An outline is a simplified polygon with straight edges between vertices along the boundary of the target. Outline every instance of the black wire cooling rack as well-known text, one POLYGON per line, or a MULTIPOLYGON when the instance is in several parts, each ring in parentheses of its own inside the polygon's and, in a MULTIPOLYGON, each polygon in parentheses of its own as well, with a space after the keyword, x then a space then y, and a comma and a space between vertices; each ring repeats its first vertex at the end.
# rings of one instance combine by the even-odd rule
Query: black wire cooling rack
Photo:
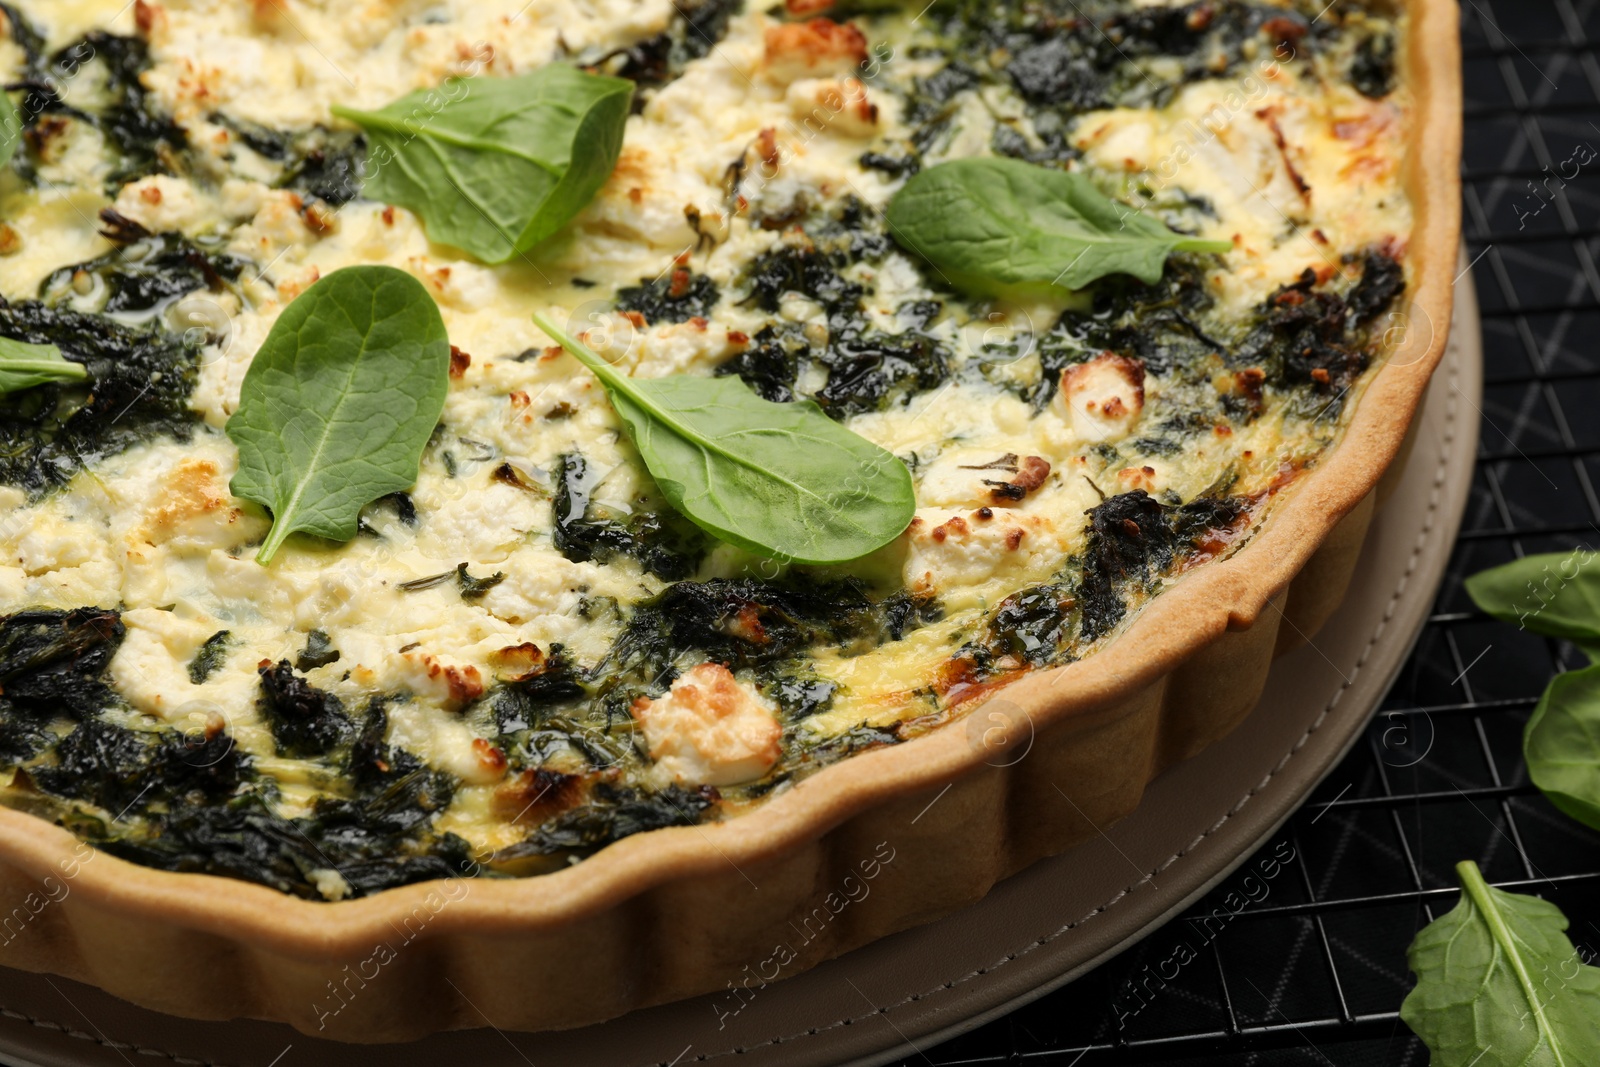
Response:
POLYGON ((1482 310, 1486 379, 1480 450, 1471 500, 1436 607, 1405 670, 1357 748, 1258 855, 1187 913, 1093 974, 908 1063, 959 1064, 1316 1064, 1351 1067, 1427 1064, 1427 1051, 1397 1017, 1410 983, 1404 953, 1415 931, 1456 902, 1454 863, 1473 858, 1497 885, 1549 898, 1568 914, 1573 940, 1590 959, 1600 947, 1600 838, 1559 813, 1529 784, 1519 750, 1522 727, 1551 674, 1580 662, 1573 650, 1483 618, 1464 595, 1462 580, 1477 570, 1527 554, 1600 544, 1600 185, 1600 0, 1464 0, 1462 11, 1465 80, 1464 233, 1482 310))

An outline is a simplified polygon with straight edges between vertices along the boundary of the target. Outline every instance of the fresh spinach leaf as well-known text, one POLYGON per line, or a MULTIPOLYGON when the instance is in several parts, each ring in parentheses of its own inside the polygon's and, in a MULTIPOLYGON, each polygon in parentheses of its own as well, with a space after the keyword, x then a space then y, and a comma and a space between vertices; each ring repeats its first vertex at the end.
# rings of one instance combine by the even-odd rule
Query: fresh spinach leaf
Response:
POLYGON ((85 381, 89 376, 82 364, 66 360, 57 346, 45 344, 31 344, 0 336, 0 396, 17 392, 54 381, 85 381))
POLYGON ((0 168, 10 163, 20 144, 23 132, 21 115, 15 103, 8 94, 0 92, 0 168))
POLYGON ((811 400, 778 404, 759 398, 741 379, 676 376, 646 380, 623 375, 580 341, 538 314, 533 321, 599 378, 652 476, 673 508, 719 539, 756 553, 801 563, 822 564, 845 562, 865 556, 902 534, 913 516, 915 503, 911 474, 898 458, 830 419, 811 400))
MULTIPOLYGON (((1600 669, 1599 665, 1558 675, 1548 684, 1524 731, 1523 749, 1531 780, 1563 813, 1600 830, 1600 669)), ((1600 662, 1600 577, 1591 566, 1595 554, 1583 550, 1532 556, 1470 576, 1464 585, 1475 603, 1489 615, 1537 634, 1574 641, 1595 661, 1600 662)))
POLYGON ((1419 932, 1407 955, 1418 982, 1401 1007, 1401 1017, 1431 1049, 1431 1067, 1575 1067, 1600 1063, 1600 968, 1585 966, 1565 933, 1569 922, 1555 906, 1538 898, 1504 892, 1487 885, 1475 863, 1463 862, 1457 867, 1464 891, 1457 907, 1419 932))
POLYGON ((1226 253, 1232 247, 1229 241, 1206 240, 1176 233, 1151 216, 1108 198, 1080 173, 1057 170, 1006 158, 974 158, 948 162, 920 171, 895 195, 886 212, 891 235, 904 247, 926 259, 957 286, 974 291, 1006 295, 1079 289, 1104 276, 1123 272, 1151 285, 1160 279, 1167 256, 1175 251, 1226 253))
POLYGON ((1524 754, 1531 780, 1557 808, 1586 825, 1600 830, 1600 665, 1558 675, 1547 687, 1524 730, 1524 754))
POLYGON ((365 195, 411 209, 423 217, 430 239, 461 248, 488 263, 500 263, 524 253, 555 233, 581 210, 608 179, 619 156, 633 88, 628 80, 584 73, 567 65, 553 64, 519 77, 456 79, 435 90, 415 92, 371 113, 334 104, 333 113, 363 127, 372 142, 365 195))
POLYGON ((1470 576, 1464 586, 1478 607, 1493 617, 1542 635, 1565 639, 1589 646, 1600 644, 1600 568, 1591 567, 1596 555, 1582 549, 1566 553, 1553 553, 1531 556, 1470 576))
POLYGON ((375 499, 411 486, 417 478, 421 454, 439 420, 448 390, 449 342, 439 310, 420 282, 396 268, 362 265, 335 271, 314 284, 282 313, 255 357, 243 381, 240 406, 225 428, 239 449, 241 465, 231 484, 233 494, 270 508, 275 522, 256 558, 266 565, 289 535, 297 530, 345 542, 356 535, 361 508, 375 499))

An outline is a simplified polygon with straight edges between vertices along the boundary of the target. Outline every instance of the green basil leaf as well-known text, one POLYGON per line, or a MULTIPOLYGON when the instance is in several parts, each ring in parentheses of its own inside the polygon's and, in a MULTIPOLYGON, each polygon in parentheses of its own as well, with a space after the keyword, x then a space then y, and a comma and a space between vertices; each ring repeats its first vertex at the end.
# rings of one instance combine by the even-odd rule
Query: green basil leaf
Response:
POLYGON ((1408 961, 1419 982, 1402 1004, 1401 1017, 1431 1049, 1431 1067, 1584 1067, 1600 1063, 1600 968, 1584 965, 1565 933, 1569 922, 1555 906, 1538 898, 1504 892, 1487 885, 1476 865, 1468 861, 1456 867, 1464 889, 1458 907, 1420 931, 1408 951, 1408 961))
POLYGON ((56 345, 37 345, 0 337, 0 396, 27 389, 53 381, 84 381, 89 377, 86 369, 80 364, 66 360, 56 345))
POLYGON ((535 314, 534 322, 600 379, 645 464, 672 506, 714 537, 759 554, 807 564, 839 563, 863 557, 898 537, 914 518, 915 498, 911 474, 897 457, 828 418, 814 402, 774 403, 759 397, 738 377, 703 378, 682 376, 648 379, 624 376, 597 354, 544 317, 535 314))
POLYGON ((1600 830, 1600 665, 1558 675, 1547 687, 1524 730, 1524 753, 1531 780, 1555 806, 1584 824, 1600 830))
POLYGON ((12 160, 21 142, 23 131, 22 119, 19 110, 8 94, 0 92, 0 167, 4 166, 12 160))
POLYGON ((375 113, 334 105, 332 112, 363 127, 371 140, 365 196, 406 207, 422 217, 430 240, 460 248, 488 263, 500 263, 524 253, 555 233, 581 210, 608 180, 619 155, 634 84, 624 79, 589 74, 556 63, 519 77, 454 79, 438 89, 412 93, 375 113))
POLYGON ((890 202, 886 215, 891 234, 901 245, 929 261, 957 285, 973 291, 1009 295, 1030 291, 1077 290, 1106 275, 1125 272, 1149 284, 1160 279, 1167 256, 1174 251, 1227 252, 1232 242, 1200 239, 1176 233, 1151 216, 1109 199, 1082 175, 1003 158, 986 157, 952 161, 930 167, 911 178, 890 202))
POLYGON ((1600 641, 1600 573, 1588 566, 1594 561, 1594 553, 1583 550, 1568 552, 1530 556, 1471 576, 1464 584, 1469 595, 1482 610, 1500 620, 1510 622, 1535 633, 1592 645, 1600 641))
POLYGON ((439 420, 448 391, 449 343, 439 310, 423 286, 408 274, 386 266, 359 266, 337 270, 317 282, 282 312, 245 375, 239 408, 225 428, 239 450, 240 466, 230 485, 233 494, 270 508, 275 522, 257 557, 265 565, 291 532, 301 531, 344 542, 355 536, 362 506, 415 484, 422 452, 439 420))

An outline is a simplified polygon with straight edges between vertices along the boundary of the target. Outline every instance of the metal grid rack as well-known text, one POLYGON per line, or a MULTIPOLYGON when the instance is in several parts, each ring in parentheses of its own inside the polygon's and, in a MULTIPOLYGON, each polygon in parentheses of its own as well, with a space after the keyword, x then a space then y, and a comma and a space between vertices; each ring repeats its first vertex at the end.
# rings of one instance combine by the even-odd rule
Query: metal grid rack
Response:
POLYGON ((1573 650, 1483 618, 1461 590, 1465 575, 1521 555, 1600 544, 1600 99, 1600 0, 1462 0, 1466 108, 1464 233, 1482 308, 1486 378, 1480 450, 1471 501, 1436 607, 1401 677, 1356 749, 1277 836, 1196 907, 1109 964, 1026 1008, 907 1062, 911 1064, 1092 1064, 1423 1066, 1428 1053, 1397 1016, 1410 984, 1404 953, 1416 930, 1455 904, 1454 863, 1474 858, 1494 883, 1554 901, 1569 915, 1573 940, 1591 959, 1600 946, 1600 838, 1550 807, 1529 783, 1519 750, 1522 727, 1552 673, 1580 663, 1573 650), (1224 927, 1205 916, 1239 909, 1224 927))

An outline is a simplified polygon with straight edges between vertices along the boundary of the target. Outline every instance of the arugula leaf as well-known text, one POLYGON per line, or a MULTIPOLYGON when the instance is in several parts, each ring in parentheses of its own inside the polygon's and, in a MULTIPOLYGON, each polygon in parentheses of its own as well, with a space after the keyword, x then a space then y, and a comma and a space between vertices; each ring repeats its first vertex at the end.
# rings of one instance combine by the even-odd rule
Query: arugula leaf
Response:
POLYGON ((1586 1067, 1600 1061, 1600 968, 1583 965, 1565 931, 1569 922, 1554 905, 1537 898, 1504 892, 1489 886, 1471 861, 1456 866, 1464 890, 1458 907, 1420 931, 1408 951, 1408 961, 1419 982, 1401 1006, 1401 1017, 1430 1047, 1432 1067, 1586 1067))
POLYGON ((31 344, 0 336, 0 396, 20 391, 53 381, 83 381, 88 379, 87 370, 80 364, 66 360, 57 346, 31 344))
POLYGON ((1107 198, 1083 174, 1042 167, 1006 157, 954 160, 925 169, 909 180, 890 202, 886 215, 891 233, 901 245, 929 261, 957 285, 970 290, 1005 295, 1080 289, 1107 274, 1127 273, 1149 284, 1160 279, 1167 256, 1174 251, 1227 252, 1232 243, 1180 235, 1150 216, 1107 198))
POLYGON ((519 77, 456 79, 437 89, 412 93, 375 112, 362 111, 334 104, 333 113, 363 127, 373 142, 365 195, 411 209, 424 218, 429 239, 461 248, 487 263, 502 263, 546 240, 576 215, 602 187, 617 163, 634 83, 623 79, 589 74, 559 63, 519 77))
POLYGON ((589 348, 539 314, 533 321, 599 378, 652 476, 674 508, 717 538, 756 553, 807 564, 841 563, 865 556, 901 535, 914 515, 915 501, 911 474, 898 458, 828 418, 814 402, 776 403, 761 399, 738 377, 701 378, 682 376, 648 379, 625 377, 589 348))
POLYGON ((1594 561, 1594 554, 1585 550, 1529 556, 1470 576, 1464 586, 1479 608, 1494 617, 1539 634, 1566 639, 1591 647, 1600 642, 1600 572, 1588 565, 1594 561))
POLYGON ((420 282, 400 270, 382 266, 356 266, 335 271, 314 284, 282 313, 255 357, 243 381, 240 406, 225 428, 240 451, 240 466, 230 485, 233 494, 271 509, 275 522, 256 558, 266 565, 290 533, 300 531, 345 542, 355 536, 361 507, 376 499, 411 486, 418 476, 421 453, 439 420, 448 390, 449 342, 439 310, 420 282))
POLYGON ((4 166, 12 160, 21 142, 23 134, 23 127, 21 115, 15 103, 8 94, 0 92, 0 167, 4 166))

